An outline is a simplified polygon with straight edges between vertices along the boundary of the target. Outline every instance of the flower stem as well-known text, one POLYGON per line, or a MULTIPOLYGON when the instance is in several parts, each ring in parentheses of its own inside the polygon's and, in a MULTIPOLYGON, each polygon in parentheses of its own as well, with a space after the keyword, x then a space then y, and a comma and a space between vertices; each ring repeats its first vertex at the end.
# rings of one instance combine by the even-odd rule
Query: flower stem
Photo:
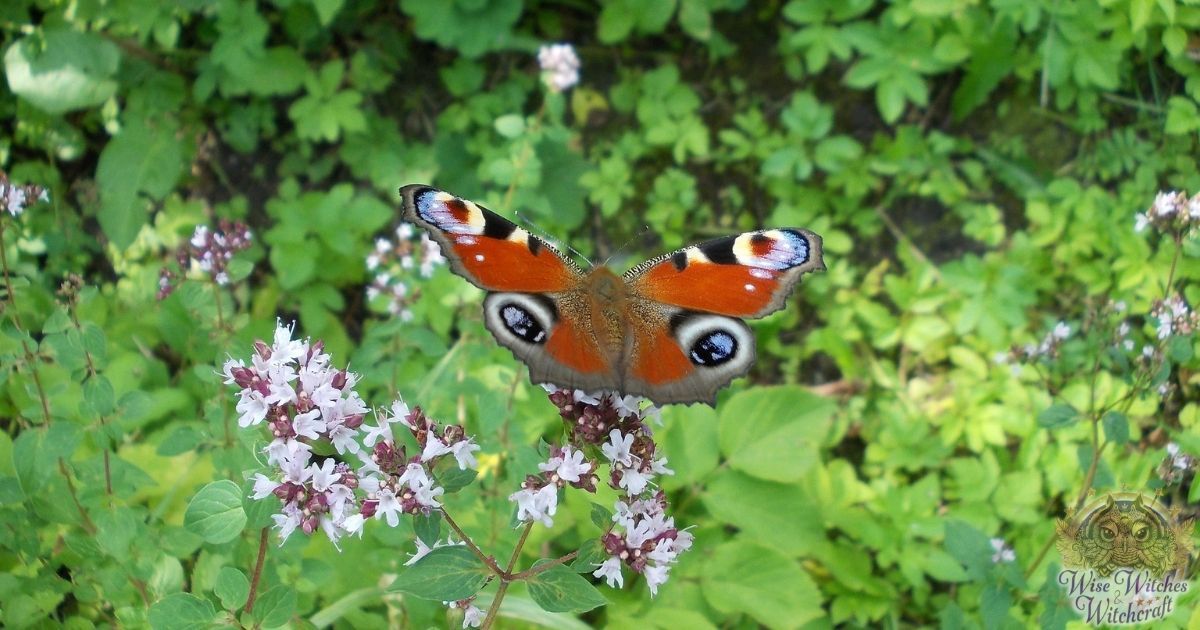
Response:
POLYGON ((470 537, 461 528, 450 516, 443 506, 440 512, 447 523, 474 554, 498 577, 503 577, 506 572, 499 567, 494 558, 483 553, 470 537))
POLYGON ((30 373, 39 396, 42 409, 44 424, 49 425, 51 421, 48 399, 41 382, 37 366, 37 356, 30 350, 26 336, 16 305, 14 288, 11 281, 9 266, 3 239, 5 222, 0 220, 0 269, 2 269, 11 317, 20 337, 24 357, 30 368, 30 373))
POLYGON ((256 562, 251 580, 249 594, 244 609, 244 613, 252 613, 255 602, 265 560, 269 532, 269 528, 264 527, 261 531, 256 562))
POLYGON ((500 576, 500 584, 489 608, 485 618, 480 626, 481 630, 489 630, 497 615, 508 588, 514 578, 511 572, 517 560, 530 532, 535 522, 531 521, 524 528, 516 545, 505 570, 500 576))

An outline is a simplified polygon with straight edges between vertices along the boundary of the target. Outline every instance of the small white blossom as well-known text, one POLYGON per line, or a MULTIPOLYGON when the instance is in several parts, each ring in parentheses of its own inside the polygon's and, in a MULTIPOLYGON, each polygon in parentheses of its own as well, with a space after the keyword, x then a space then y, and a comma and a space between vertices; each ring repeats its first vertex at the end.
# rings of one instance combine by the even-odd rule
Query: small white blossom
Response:
POLYGON ((632 460, 631 449, 634 439, 632 434, 624 435, 617 429, 612 429, 609 434, 610 439, 608 443, 602 445, 601 449, 603 454, 612 462, 622 464, 626 466, 632 466, 632 460))
POLYGON ((997 537, 990 539, 990 544, 994 551, 992 558, 992 563, 1012 563, 1015 559, 1015 553, 1013 549, 1008 546, 1002 538, 997 537))
POLYGON ((609 587, 614 587, 619 588, 623 587, 623 576, 621 570, 621 562, 620 558, 614 556, 609 558, 596 569, 592 574, 595 577, 604 579, 609 587))
POLYGON ((542 78, 552 92, 562 92, 576 85, 579 80, 580 61, 573 46, 569 44, 553 44, 540 47, 538 54, 538 61, 542 71, 542 78))

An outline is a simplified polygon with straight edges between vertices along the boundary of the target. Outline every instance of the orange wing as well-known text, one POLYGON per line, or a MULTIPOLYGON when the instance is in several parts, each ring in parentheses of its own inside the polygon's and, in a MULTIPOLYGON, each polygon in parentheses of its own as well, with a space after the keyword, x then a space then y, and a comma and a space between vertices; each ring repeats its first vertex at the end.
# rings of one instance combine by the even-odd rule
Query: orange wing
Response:
POLYGON ((530 292, 560 292, 576 285, 582 276, 578 267, 551 246, 497 214, 472 202, 424 185, 409 185, 401 188, 404 218, 424 228, 439 245, 450 264, 452 270, 480 288, 491 291, 530 292))
POLYGON ((793 227, 752 232, 716 239, 688 247, 644 263, 628 271, 624 276, 634 292, 651 300, 686 309, 743 318, 759 318, 781 308, 802 273, 824 268, 821 237, 810 231, 793 227))

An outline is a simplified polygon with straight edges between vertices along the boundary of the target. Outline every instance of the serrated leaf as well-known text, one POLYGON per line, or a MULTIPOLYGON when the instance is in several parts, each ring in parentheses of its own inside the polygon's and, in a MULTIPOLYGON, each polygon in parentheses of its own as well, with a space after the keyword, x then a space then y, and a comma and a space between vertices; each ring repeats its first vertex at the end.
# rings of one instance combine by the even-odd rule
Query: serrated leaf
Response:
POLYGON ((94 413, 100 416, 106 416, 112 413, 115 408, 115 395, 110 381, 102 374, 97 374, 90 377, 83 385, 83 393, 84 399, 94 413))
POLYGON ((531 598, 544 610, 551 612, 585 612, 607 603, 606 599, 592 584, 575 572, 563 566, 558 566, 535 575, 527 580, 528 590, 531 598))
POLYGON ((184 516, 184 524, 187 529, 200 536, 209 544, 221 544, 235 539, 242 531, 248 519, 242 505, 241 491, 238 485, 228 479, 209 483, 197 493, 189 503, 184 516))
POLYGON ((463 599, 475 595, 486 581, 489 572, 466 546, 455 545, 436 549, 402 572, 393 584, 391 588, 425 599, 436 601, 451 601, 463 599))

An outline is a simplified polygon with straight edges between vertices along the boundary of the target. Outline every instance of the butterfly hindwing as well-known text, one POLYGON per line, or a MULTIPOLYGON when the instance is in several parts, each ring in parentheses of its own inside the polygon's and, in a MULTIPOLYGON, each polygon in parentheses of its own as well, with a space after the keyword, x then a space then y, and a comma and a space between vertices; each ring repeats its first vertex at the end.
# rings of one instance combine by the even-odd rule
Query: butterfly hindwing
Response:
POLYGON ((404 217, 424 228, 439 245, 454 271, 479 287, 489 291, 556 292, 565 290, 578 283, 581 273, 576 265, 545 242, 497 214, 472 202, 425 185, 411 185, 401 188, 404 217))
POLYGON ((762 317, 780 308, 803 273, 824 268, 821 237, 807 230, 795 228, 782 228, 750 232, 716 239, 681 249, 639 265, 624 275, 634 292, 654 301, 685 309, 742 318, 762 317))

